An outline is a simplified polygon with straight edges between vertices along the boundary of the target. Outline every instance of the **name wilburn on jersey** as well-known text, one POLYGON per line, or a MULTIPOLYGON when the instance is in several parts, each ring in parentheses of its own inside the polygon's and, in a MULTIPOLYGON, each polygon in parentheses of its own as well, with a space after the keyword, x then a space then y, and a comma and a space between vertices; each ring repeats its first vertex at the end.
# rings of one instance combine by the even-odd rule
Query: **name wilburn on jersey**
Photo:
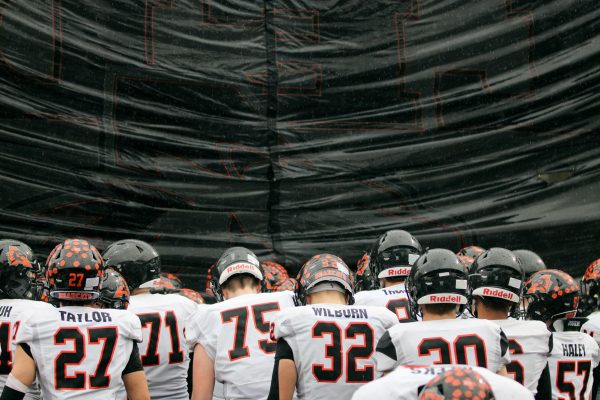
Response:
POLYGON ((563 355, 569 357, 582 357, 586 356, 585 345, 583 344, 567 344, 563 343, 562 346, 563 351, 563 355))
POLYGON ((366 309, 338 309, 332 310, 328 308, 312 307, 315 316, 323 317, 344 318, 365 319, 369 318, 368 314, 366 309))

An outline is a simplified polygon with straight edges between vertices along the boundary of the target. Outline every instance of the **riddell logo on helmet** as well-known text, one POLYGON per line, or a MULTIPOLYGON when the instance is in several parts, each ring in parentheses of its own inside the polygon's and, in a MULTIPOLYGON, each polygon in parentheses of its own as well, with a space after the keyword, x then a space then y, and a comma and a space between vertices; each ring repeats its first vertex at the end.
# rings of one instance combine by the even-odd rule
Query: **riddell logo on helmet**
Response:
POLYGON ((496 289, 485 288, 484 287, 482 292, 483 296, 488 296, 500 298, 508 300, 512 300, 514 296, 514 293, 500 289, 496 289))
POLYGON ((430 295, 428 300, 432 303, 461 303, 461 296, 457 295, 453 295, 449 294, 450 295, 430 295))
POLYGON ((248 264, 240 263, 238 263, 228 267, 227 268, 224 272, 225 274, 229 274, 238 271, 254 271, 256 267, 252 265, 248 264))
POLYGON ((410 274, 411 270, 411 268, 391 268, 389 269, 388 270, 388 276, 406 276, 410 274))

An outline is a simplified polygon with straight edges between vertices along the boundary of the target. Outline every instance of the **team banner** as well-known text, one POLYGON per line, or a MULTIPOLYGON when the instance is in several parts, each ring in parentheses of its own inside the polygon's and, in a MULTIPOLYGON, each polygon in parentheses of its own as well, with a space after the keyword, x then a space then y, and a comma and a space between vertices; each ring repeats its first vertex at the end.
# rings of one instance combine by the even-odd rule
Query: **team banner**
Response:
POLYGON ((599 41, 600 2, 593 0, 448 0, 348 0, 340 2, 305 0, 142 0, 138 1, 78 0, 0 1, 0 236, 24 240, 42 256, 65 237, 85 237, 102 249, 115 240, 134 237, 155 245, 168 269, 183 274, 190 285, 204 286, 203 274, 227 246, 246 245, 262 259, 276 259, 293 271, 317 252, 334 253, 352 265, 381 233, 394 227, 410 231, 426 246, 456 249, 471 244, 533 249, 551 266, 578 275, 597 257, 600 214, 600 150, 598 133, 600 104, 599 41))

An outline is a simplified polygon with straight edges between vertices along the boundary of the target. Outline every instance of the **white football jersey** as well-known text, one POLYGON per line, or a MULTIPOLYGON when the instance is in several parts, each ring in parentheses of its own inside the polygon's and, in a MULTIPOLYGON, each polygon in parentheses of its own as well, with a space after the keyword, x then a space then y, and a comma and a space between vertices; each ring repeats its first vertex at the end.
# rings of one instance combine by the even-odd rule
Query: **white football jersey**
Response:
MULTIPOLYGON (((419 390, 431 380, 435 377, 450 369, 457 367, 457 365, 435 365, 427 367, 418 367, 412 368, 401 366, 384 377, 367 384, 360 388, 353 396, 351 400, 417 400, 419 395, 419 390)), ((495 396, 495 400, 534 400, 533 394, 521 385, 511 379, 499 375, 485 368, 473 366, 469 366, 474 371, 480 374, 489 384, 495 396)), ((460 368, 468 368, 461 365, 460 368)))
MULTIPOLYGON (((136 314, 140 319, 142 328, 143 340, 138 345, 140 355, 146 376, 151 397, 158 400, 163 399, 188 400, 187 380, 190 357, 189 356, 190 350, 185 339, 184 333, 185 321, 199 309, 199 305, 186 297, 176 294, 154 294, 146 293, 131 296, 128 310, 136 314)), ((123 392, 120 398, 125 398, 125 393, 123 392)))
POLYGON ((351 305, 315 304, 296 308, 280 315, 274 323, 274 338, 285 340, 293 351, 297 372, 297 399, 323 400, 336 398, 347 399, 362 385, 378 377, 372 357, 377 340, 390 328, 398 323, 397 317, 390 311, 380 307, 351 305))
POLYGON ((530 321, 510 319, 504 320, 494 320, 502 329, 506 335, 509 341, 509 345, 511 361, 507 366, 507 372, 513 379, 523 385, 533 393, 537 393, 538 381, 547 364, 549 355, 552 347, 552 334, 547 328, 546 324, 540 321, 530 321))
POLYGON ((23 313, 20 326, 17 333, 16 342, 29 345, 38 370, 43 399, 71 399, 84 400, 117 399, 118 390, 123 386, 122 373, 129 361, 134 344, 142 340, 140 321, 133 313, 123 310, 100 309, 76 306, 67 306, 59 308, 49 306, 41 312, 31 309, 23 313))
MULTIPOLYGON (((42 313, 49 308, 54 308, 47 303, 21 299, 0 299, 0 394, 2 391, 9 373, 11 372, 13 359, 16 348, 16 336, 20 327, 22 314, 26 311, 31 310, 42 313)), ((29 400, 38 399, 40 395, 37 381, 28 392, 24 400, 29 400)))
POLYGON ((383 372, 392 370, 400 364, 415 365, 448 364, 461 364, 481 366, 496 372, 510 362, 507 338, 498 325, 486 320, 470 319, 447 319, 443 320, 423 321, 399 324, 388 330, 378 343, 375 358, 378 370, 383 372))
POLYGON ((581 328, 581 331, 589 335, 600 345, 600 312, 596 311, 587 316, 587 322, 584 323, 581 328))
POLYGON ((552 386, 552 395, 553 399, 561 399, 590 398, 593 384, 593 370, 598 364, 600 360, 600 350, 595 340, 585 333, 573 331, 565 332, 553 332, 553 346, 551 354, 548 360, 550 375, 552 386))
POLYGON ((381 306, 386 308, 396 314, 399 321, 410 320, 409 305, 404 282, 400 284, 375 290, 362 291, 355 294, 355 305, 381 306))
POLYGON ((242 295, 219 303, 210 305, 187 321, 186 326, 186 337, 191 349, 197 344, 202 345, 210 358, 214 361, 215 379, 223 384, 223 398, 228 399, 239 399, 258 400, 267 398, 270 386, 276 343, 270 340, 270 324, 283 310, 294 307, 293 293, 289 291, 242 295))

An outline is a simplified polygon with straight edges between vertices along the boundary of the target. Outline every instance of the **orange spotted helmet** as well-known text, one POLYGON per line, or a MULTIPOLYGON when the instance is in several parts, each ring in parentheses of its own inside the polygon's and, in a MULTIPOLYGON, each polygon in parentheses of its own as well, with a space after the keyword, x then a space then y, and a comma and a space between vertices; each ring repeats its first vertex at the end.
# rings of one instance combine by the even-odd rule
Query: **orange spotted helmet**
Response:
POLYGON ((280 264, 274 261, 264 261, 259 265, 262 267, 265 279, 266 291, 271 292, 278 291, 278 287, 284 283, 289 277, 286 269, 280 264))
POLYGON ((183 288, 183 284, 180 278, 176 275, 172 273, 165 272, 161 272, 159 276, 160 280, 153 285, 156 287, 162 285, 168 289, 179 289, 183 288))
POLYGON ((124 278, 116 271, 108 267, 105 271, 104 276, 100 284, 100 302, 105 308, 116 309, 127 309, 129 304, 130 292, 128 285, 124 278))
POLYGON ((482 375, 470 368, 460 367, 455 367, 440 374, 429 381, 422 390, 419 396, 419 400, 462 400, 467 399, 490 400, 494 400, 495 396, 489 383, 484 379, 482 375))
POLYGON ((99 290, 100 282, 104 275, 104 262, 98 250, 86 240, 80 239, 68 239, 55 247, 49 255, 46 262, 46 275, 51 298, 62 301, 88 302, 99 298, 99 290))
POLYGON ((35 281, 37 268, 35 266, 35 262, 32 253, 28 253, 20 246, 12 242, 17 241, 3 241, 0 245, 0 298, 3 297, 14 299, 33 299, 35 292, 35 281))
POLYGON ((280 291, 294 291, 296 286, 296 279, 292 278, 287 278, 284 282, 275 289, 275 291, 279 292, 280 291))
POLYGON ((588 266, 581 281, 582 301, 580 306, 584 315, 586 315, 597 310, 600 306, 600 259, 596 259, 588 266))
POLYGON ((576 314, 580 298, 580 287, 573 277, 566 273, 559 270, 550 269, 540 271, 532 275, 530 279, 526 282, 524 290, 524 297, 528 304, 525 319, 544 321, 542 322, 553 321, 560 318, 572 318, 576 314))
POLYGON ((329 254, 319 254, 314 256, 304 264, 297 276, 296 293, 297 302, 301 304, 305 305, 307 301, 307 295, 318 288, 315 288, 322 283, 330 286, 331 290, 338 290, 348 294, 348 304, 353 304, 354 282, 349 269, 342 259, 337 256, 329 254))

